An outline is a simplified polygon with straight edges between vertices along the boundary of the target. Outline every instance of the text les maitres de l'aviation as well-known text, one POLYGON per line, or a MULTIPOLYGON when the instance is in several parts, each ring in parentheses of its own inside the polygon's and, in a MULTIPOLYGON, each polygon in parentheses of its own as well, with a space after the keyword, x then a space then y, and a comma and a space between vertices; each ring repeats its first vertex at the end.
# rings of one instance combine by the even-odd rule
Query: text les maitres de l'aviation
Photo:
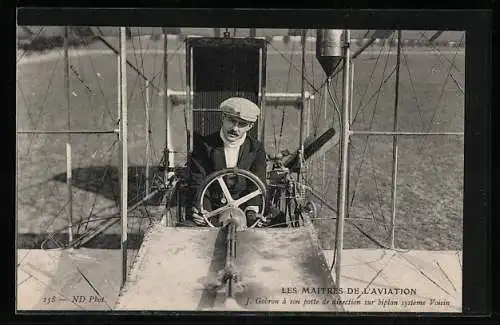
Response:
POLYGON ((281 287, 281 294, 356 294, 379 295, 416 295, 418 291, 414 288, 383 288, 367 287, 363 288, 353 287, 344 288, 324 287, 281 287))

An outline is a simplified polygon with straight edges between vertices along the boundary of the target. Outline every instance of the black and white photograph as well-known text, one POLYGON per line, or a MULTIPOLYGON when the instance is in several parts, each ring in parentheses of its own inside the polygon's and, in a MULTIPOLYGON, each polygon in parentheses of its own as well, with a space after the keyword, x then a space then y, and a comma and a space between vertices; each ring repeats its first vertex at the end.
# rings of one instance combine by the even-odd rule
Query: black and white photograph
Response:
POLYGON ((398 312, 461 313, 463 286, 465 75, 466 30, 350 29, 323 29, 145 26, 38 26, 17 24, 16 145, 16 310, 21 311, 224 311, 263 312, 398 312))

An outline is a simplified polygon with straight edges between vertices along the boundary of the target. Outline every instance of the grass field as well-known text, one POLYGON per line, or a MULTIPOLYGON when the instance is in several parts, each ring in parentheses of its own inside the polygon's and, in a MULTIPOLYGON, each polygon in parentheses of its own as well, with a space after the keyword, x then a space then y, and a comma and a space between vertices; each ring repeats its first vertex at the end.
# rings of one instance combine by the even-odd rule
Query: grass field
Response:
MULTIPOLYGON (((464 161, 462 136, 429 136, 425 137, 400 137, 395 242, 397 248, 435 250, 462 249, 462 194, 464 161)), ((36 247, 50 232, 61 232, 68 225, 65 146, 67 135, 36 135, 18 134, 17 139, 17 203, 18 247, 36 247)), ((448 73, 451 61, 455 61, 454 78, 464 87, 465 62, 463 51, 456 54, 452 48, 441 49, 441 56, 427 48, 411 48, 404 52, 400 72, 398 125, 401 131, 464 132, 464 98, 448 73)), ((354 224, 371 236, 388 244, 391 204, 392 137, 354 136, 352 140, 350 181, 351 199, 355 192, 350 209, 350 217, 374 218, 376 222, 366 220, 346 223, 344 248, 376 247, 374 243, 357 229, 354 224)), ((119 194, 117 171, 120 161, 117 135, 72 135, 72 153, 74 185, 73 212, 75 223, 89 217, 105 217, 118 210, 119 194)), ((105 52, 103 44, 93 43, 88 49, 96 51, 90 56, 80 49, 70 51, 71 77, 71 129, 107 130, 115 129, 118 115, 116 56, 105 52)), ((65 130, 68 122, 68 104, 65 94, 63 58, 58 51, 50 54, 25 56, 18 62, 17 93, 17 130, 65 130)), ((396 54, 378 55, 381 47, 374 47, 354 60, 353 112, 356 116, 352 129, 391 131, 393 124, 395 73, 396 54)), ((127 74, 129 97, 129 198, 133 201, 143 194, 146 151, 144 83, 130 67, 127 74)), ((300 43, 293 42, 286 45, 279 43, 268 45, 267 92, 300 92, 300 43)), ((294 108, 266 107, 266 149, 271 153, 284 148, 294 150, 298 144, 298 111, 294 108)), ((162 41, 134 39, 128 46, 131 51, 143 49, 142 53, 128 54, 128 58, 160 89, 164 89, 162 78, 162 41)), ((338 151, 337 146, 326 154, 325 182, 321 178, 322 159, 312 162, 308 170, 315 176, 314 186, 335 206, 338 151)), ((163 97, 151 90, 151 160, 154 165, 159 163, 164 141, 163 97)), ((169 88, 183 90, 185 81, 183 44, 169 40, 169 88)), ((323 112, 323 91, 319 91, 313 103, 310 131, 318 134, 332 123, 339 122, 329 99, 327 113, 323 112)), ((184 156, 185 130, 183 107, 175 105, 172 124, 178 165, 182 165, 184 156)), ((323 83, 324 75, 314 56, 314 44, 309 42, 306 61, 307 79, 317 88, 323 83)), ((149 223, 144 210, 139 210, 130 217, 129 229, 133 243, 140 243, 140 235, 149 223)), ((315 221, 325 249, 331 248, 335 222, 331 220, 315 221)), ((106 231, 115 245, 119 245, 120 228, 116 225, 106 231)), ((333 82, 337 100, 341 101, 341 75, 333 82)), ((321 217, 334 216, 332 211, 320 206, 321 217)), ((110 244, 102 241, 97 246, 110 244)))

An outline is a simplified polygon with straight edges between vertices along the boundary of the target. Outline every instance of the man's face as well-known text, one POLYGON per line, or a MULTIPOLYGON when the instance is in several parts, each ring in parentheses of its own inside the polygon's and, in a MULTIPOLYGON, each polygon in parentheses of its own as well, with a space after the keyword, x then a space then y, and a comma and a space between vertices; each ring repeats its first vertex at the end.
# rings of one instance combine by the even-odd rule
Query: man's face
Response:
POLYGON ((254 123, 239 118, 234 116, 224 114, 223 119, 222 130, 224 135, 226 139, 232 142, 236 141, 242 138, 246 132, 247 132, 252 128, 254 123))

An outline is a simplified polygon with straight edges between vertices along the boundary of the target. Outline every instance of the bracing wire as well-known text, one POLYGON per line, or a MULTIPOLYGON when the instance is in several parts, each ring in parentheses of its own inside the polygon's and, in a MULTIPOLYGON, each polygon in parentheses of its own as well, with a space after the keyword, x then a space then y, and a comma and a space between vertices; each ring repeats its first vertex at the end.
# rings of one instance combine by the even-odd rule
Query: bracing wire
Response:
MULTIPOLYGON (((460 89, 460 85, 454 78, 452 73, 453 67, 458 71, 455 63, 456 57, 458 54, 458 47, 455 52, 452 61, 446 57, 447 61, 450 65, 447 71, 445 79, 443 83, 433 115, 428 125, 427 132, 431 129, 434 120, 437 114, 438 110, 442 107, 441 102, 444 92, 446 86, 450 77, 453 79, 457 87, 460 89)), ((444 182, 438 170, 438 164, 436 163, 434 155, 429 155, 434 173, 437 178, 439 183, 444 182)), ((426 148, 430 145, 422 140, 416 152, 420 153, 426 148)), ((416 89, 412 85, 412 90, 414 94, 415 101, 417 102, 417 108, 421 117, 421 111, 416 94, 416 89)), ((407 68, 408 73, 410 76, 410 82, 412 82, 411 74, 405 53, 404 60, 405 64, 407 68)), ((459 48, 462 43, 466 34, 463 34, 459 43, 459 48)), ((435 47, 432 43, 433 48, 438 51, 441 56, 445 56, 435 47)), ((422 117, 422 127, 425 131, 425 123, 422 117)), ((445 65, 446 63, 438 57, 441 64, 445 65)), ((462 96, 463 94, 462 90, 461 92, 462 96)))
MULTIPOLYGON (((150 140, 150 149, 149 149, 152 154, 153 160, 158 160, 158 154, 155 150, 154 136, 152 136, 153 132, 151 130, 151 124, 148 130, 148 136, 150 140)), ((164 53, 164 59, 168 65, 168 61, 175 56, 168 57, 168 51, 165 47, 163 51, 164 53)), ((151 178, 152 178, 153 182, 153 186, 156 186, 155 180, 160 179, 158 172, 154 172, 151 178)), ((152 217, 151 214, 142 201, 141 206, 146 214, 150 217, 152 217)), ((141 218, 138 228, 142 230, 142 224, 145 218, 141 218)), ((179 50, 183 43, 181 43, 175 52, 179 50)), ((142 67, 144 70, 144 66, 143 59, 142 57, 142 67)), ((156 74, 155 77, 160 75, 161 74, 156 74)), ((179 58, 179 65, 180 63, 180 55, 179 58)), ((182 79, 182 72, 180 75, 182 79)), ((160 166, 162 163, 160 160, 160 166)), ((163 184, 163 179, 161 183, 163 184)), ((160 187, 163 189, 163 186, 160 187)), ((139 41, 141 40, 139 37, 139 41)), ((163 161, 163 157, 161 160, 163 161)), ((151 120, 151 115, 150 118, 151 120)))
MULTIPOLYGON (((89 87, 87 82, 85 82, 85 78, 84 76, 79 74, 74 65, 72 70, 75 75, 80 82, 84 84, 84 85, 90 92, 89 87)), ((54 77, 57 65, 60 61, 60 57, 59 59, 54 67, 52 71, 51 77, 49 80, 49 89, 51 84, 54 79, 53 76, 54 77)), ((27 113, 33 125, 34 124, 38 124, 39 123, 35 122, 30 110, 29 109, 27 113)), ((99 88, 104 99, 105 99, 104 92, 103 93, 102 87, 98 80, 99 86, 99 88)), ((95 207, 97 193, 94 199, 94 203, 91 209, 92 211, 95 207)), ((43 112, 40 110, 37 120, 38 121, 41 117, 43 112)), ((94 72, 95 74, 95 67, 91 59, 91 65, 94 72)), ((23 96, 26 100, 23 90, 21 89, 20 89, 22 97, 23 96)), ((29 154, 29 149, 33 147, 30 145, 27 150, 26 154, 29 154)), ((54 193, 53 192, 54 188, 52 188, 51 196, 54 197, 54 193)), ((47 90, 45 93, 45 98, 49 95, 47 90)), ((59 214, 64 210, 63 206, 58 213, 59 214)), ((78 57, 78 61, 81 65, 82 63, 80 59, 80 57, 78 57)), ((49 155, 44 155, 45 159, 48 159, 49 155)), ((89 102, 89 106, 92 106, 92 102, 89 102)), ((107 102, 106 99, 105 103, 107 107, 107 102)), ((33 140, 34 136, 30 139, 33 140)), ((43 101, 45 102, 47 100, 46 99, 43 101)), ((18 83, 19 85, 19 80, 18 83)))
MULTIPOLYGON (((358 176, 355 183, 352 196, 351 203, 351 208, 354 201, 357 186, 360 179, 359 175, 364 165, 365 160, 369 137, 366 137, 363 148, 363 152, 361 158, 361 162, 358 168, 358 176)), ((382 87, 389 79, 392 75, 392 71, 388 78, 383 79, 375 92, 376 96, 375 97, 374 111, 372 112, 368 128, 371 131, 374 121, 375 114, 382 87)), ((382 75, 384 76, 387 68, 388 60, 389 56, 387 55, 384 66, 384 69, 382 75)), ((372 97, 370 97, 370 102, 372 97)))
MULTIPOLYGON (((408 64, 406 55, 405 53, 403 59, 406 65, 406 67, 410 76, 410 81, 414 95, 415 95, 415 88, 414 85, 413 80, 408 64)), ((453 77, 449 75, 451 74, 451 70, 454 66, 454 62, 451 62, 451 66, 449 69, 447 76, 451 77, 453 77)), ((378 246, 380 246, 384 248, 388 247, 379 243, 381 242, 375 241, 371 237, 371 241, 378 242, 378 246)), ((418 108, 420 115, 421 116, 420 105, 418 105, 418 101, 416 96, 415 96, 415 100, 417 100, 417 108, 418 108)), ((354 226, 360 231, 362 230, 361 229, 358 225, 354 226)), ((443 90, 441 90, 440 96, 439 98, 443 97, 442 96, 443 90)), ((437 114, 436 113, 435 111, 433 117, 437 114)), ((353 194, 353 200, 354 198, 355 191, 353 194)), ((421 119, 422 124, 423 122, 422 116, 421 119)), ((436 168, 435 163, 433 167, 434 168, 436 168)), ((353 202, 351 199, 351 206, 353 202)), ((437 106, 439 107, 439 102, 437 106)), ((384 222, 384 226, 386 226, 385 224, 384 222)), ((448 80, 447 78, 445 81, 448 80)), ((457 54, 456 52, 455 55, 457 54)))
MULTIPOLYGON (((150 143, 150 152, 152 160, 153 161, 158 161, 158 154, 156 150, 155 149, 155 145, 152 128, 151 119, 152 121, 151 114, 149 117, 148 125, 149 123, 148 135, 150 143)), ((150 109, 151 109, 157 106, 153 99, 157 98, 157 96, 150 96, 150 109)), ((157 60, 155 58, 153 61, 153 73, 155 70, 155 64, 157 60)), ((154 75, 153 77, 150 82, 153 82, 154 75)), ((163 54, 168 56, 168 53, 163 54)), ((152 29, 151 34, 153 34, 153 30, 152 29)))
POLYGON ((422 111, 421 104, 418 98, 415 86, 413 75, 411 71, 409 66, 407 54, 404 50, 402 47, 403 61, 407 71, 410 83, 410 85, 418 112, 419 114, 420 120, 422 124, 422 129, 425 129, 425 124, 422 111))
POLYGON ((89 61, 94 74, 97 78, 96 78, 99 91, 102 97, 103 101, 105 108, 104 106, 103 114, 101 118, 101 126, 105 125, 104 124, 104 118, 107 113, 109 119, 112 121, 115 119, 110 112, 110 108, 108 105, 108 99, 107 99, 102 86, 99 75, 98 71, 96 69, 91 56, 89 56, 89 61))
MULTIPOLYGON (((49 91, 56 75, 56 70, 62 58, 62 53, 60 53, 58 58, 55 63, 51 71, 47 87, 44 93, 45 95, 43 99, 42 103, 39 107, 39 111, 37 116, 35 120, 34 120, 30 109, 28 108, 25 110, 31 123, 30 127, 34 128, 35 130, 42 117, 42 114, 46 108, 46 104, 48 99, 49 91)), ((33 140, 38 137, 36 135, 32 135, 26 150, 24 154, 20 155, 20 158, 24 158, 30 154, 33 143, 33 140)), ((22 95, 25 105, 29 106, 26 100, 26 96, 25 96, 20 83, 19 79, 17 78, 18 88, 22 95)))
MULTIPOLYGON (((362 112, 362 108, 364 101, 365 98, 368 92, 369 87, 374 78, 374 74, 379 62, 380 58, 381 58, 384 47, 381 47, 374 64, 372 70, 371 70, 369 78, 362 96, 361 97, 357 108, 356 109, 355 115, 352 119, 353 126, 356 122, 358 115, 362 112)), ((370 99, 366 102, 369 103, 370 99)))
MULTIPOLYGON (((290 64, 290 66, 294 68, 295 71, 301 73, 301 71, 299 67, 298 67, 291 61, 286 57, 284 53, 283 53, 278 49, 268 40, 267 39, 267 44, 271 46, 286 62, 290 64)), ((325 80, 325 82, 320 88, 316 88, 312 82, 306 77, 305 76, 304 80, 308 85, 310 87, 314 90, 313 95, 319 93, 317 92, 321 91, 321 87, 327 82, 325 80)))
MULTIPOLYGON (((145 101, 146 101, 145 94, 145 84, 147 77, 145 73, 142 47, 141 38, 142 35, 138 31, 138 37, 137 37, 139 45, 139 50, 137 50, 134 42, 134 38, 131 39, 131 45, 132 45, 135 63, 141 71, 145 78, 142 78, 141 83, 139 83, 138 88, 140 88, 140 95, 142 98, 143 107, 145 112, 146 108, 145 101), (139 58, 137 57, 139 54, 139 58), (144 87, 141 86, 144 85, 144 87)), ((130 201, 135 201, 141 194, 140 190, 142 186, 142 176, 144 176, 145 171, 139 176, 139 169, 135 167, 135 180, 136 190, 135 188, 136 197, 131 199, 130 201)), ((147 123, 147 121, 144 122, 147 123)))
MULTIPOLYGON (((384 78, 388 63, 389 54, 387 54, 382 75, 382 80, 376 92, 376 97, 374 107, 370 119, 368 130, 371 130, 375 119, 375 114, 377 110, 378 106, 378 102, 380 97, 381 90, 384 84, 388 82, 389 79, 392 75, 395 70, 392 70, 388 77, 384 78)), ((365 162, 366 153, 368 146, 369 138, 368 135, 365 139, 363 147, 363 152, 361 156, 361 161, 359 165, 357 175, 356 181, 354 187, 350 205, 352 209, 355 198, 357 189, 360 179, 360 174, 365 162)), ((376 221, 376 219, 370 204, 369 202, 370 209, 372 216, 373 220, 376 221)), ((375 179, 375 183, 377 194, 379 196, 378 186, 375 179)), ((381 210, 383 220, 385 220, 385 218, 381 210)), ((379 201, 379 207, 381 207, 381 203, 379 201)), ((391 38, 394 39, 394 36, 391 38)))
MULTIPOLYGON (((185 42, 181 42, 173 52, 173 54, 169 56, 168 52, 166 48, 163 50, 165 58, 165 63, 168 64, 176 56, 177 56, 179 65, 180 73, 179 75, 181 79, 181 84, 184 84, 184 75, 182 71, 181 56, 179 55, 176 55, 185 44, 185 42)), ((151 133, 150 131, 151 137, 150 143, 151 145, 150 149, 152 154, 151 158, 155 161, 160 161, 159 165, 162 166, 163 164, 163 159, 160 154, 155 148, 156 148, 152 130, 151 133)), ((162 74, 163 70, 159 68, 159 72, 155 73, 150 80, 151 84, 162 74)), ((153 72, 156 71, 155 65, 157 60, 153 60, 153 72)), ((152 99, 151 104, 151 108, 156 107, 156 104, 152 99)), ((186 131, 187 129, 187 120, 186 118, 185 123, 186 131)), ((154 99, 158 97, 156 96, 151 98, 154 99)), ((164 93, 163 95, 165 96, 168 94, 164 93)), ((164 88, 166 89, 166 84, 164 88)), ((151 120, 151 115, 150 118, 151 120)), ((151 128, 151 123, 150 126, 151 128)))
MULTIPOLYGON (((376 103, 378 102, 378 97, 380 96, 380 92, 382 87, 389 79, 392 73, 388 77, 382 80, 380 85, 377 91, 375 92, 376 96, 376 103)), ((331 92, 330 87, 328 87, 328 93, 331 101, 334 103, 337 102, 331 92)), ((373 123, 374 119, 375 112, 378 105, 375 103, 375 108, 372 114, 372 117, 370 123, 370 128, 373 123)), ((339 110, 338 109, 338 105, 333 105, 336 109, 337 116, 339 120, 341 119, 339 110)), ((389 56, 387 55, 385 64, 384 69, 384 75, 387 68, 388 60, 389 56)), ((332 269, 335 262, 336 252, 335 254, 336 247, 334 247, 334 257, 331 266, 332 269)), ((353 193, 351 201, 351 206, 354 199, 355 195, 356 188, 355 186, 353 193)), ((365 146, 363 158, 365 156, 367 147, 366 145, 368 138, 365 141, 365 146)), ((376 222, 374 213, 369 206, 372 215, 372 219, 376 222)), ((346 220, 353 221, 349 219, 349 214, 346 220)), ((337 232, 337 227, 336 228, 336 234, 337 232)), ((379 53, 379 57, 380 55, 382 53, 379 53)), ((357 172, 359 173, 361 169, 357 172)), ((332 179, 330 177, 329 181, 332 179)), ((373 70, 372 73, 373 76, 373 70)), ((377 60, 378 62, 378 57, 377 60)), ((370 79, 371 81, 371 76, 370 79)), ((366 89, 365 92, 366 94, 366 89)), ((358 179, 359 181, 359 176, 358 179)))
MULTIPOLYGON (((75 73, 80 82, 87 88, 85 89, 89 89, 88 83, 85 76, 83 70, 81 73, 81 77, 75 67, 72 68, 73 73, 75 73)), ((94 92, 90 92, 86 94, 86 97, 91 111, 92 112, 96 111, 95 107, 92 102, 90 98, 91 94, 94 92)), ((83 66, 80 55, 77 52, 77 57, 79 65, 83 66)), ((80 215, 84 214, 83 210, 85 207, 83 204, 80 208, 80 215)), ((94 204, 95 204, 97 197, 98 193, 94 193, 94 204)), ((86 141, 86 147, 85 145, 84 151, 86 151, 88 147, 88 143, 86 141)), ((91 57, 89 57, 89 61, 91 62, 91 66, 93 66, 91 57)), ((101 88, 101 84, 99 82, 97 87, 101 88)), ((112 147, 113 147, 116 142, 117 141, 113 142, 112 147)), ((99 133, 96 137, 100 137, 99 133)), ((94 124, 96 124, 96 122, 94 119, 94 124)), ((94 116, 94 113, 90 115, 94 116)), ((82 164, 82 161, 80 161, 80 164, 82 164)), ((92 156, 91 159, 93 159, 92 156)), ((106 105, 105 108, 107 107, 106 105)), ((90 219, 90 214, 89 217, 90 219)))
MULTIPOLYGON (((464 72, 460 70, 453 61, 448 58, 445 54, 443 54, 435 44, 426 39, 426 35, 425 34, 421 32, 420 34, 421 40, 424 40, 427 47, 429 47, 433 50, 434 54, 436 54, 442 63, 444 64, 443 60, 444 60, 451 64, 453 68, 454 69, 458 72, 462 74, 464 72)), ((465 37, 465 32, 464 35, 463 33, 459 42, 458 48, 462 45, 465 37)))
MULTIPOLYGON (((358 114, 362 113, 363 110, 366 109, 366 106, 362 108, 361 103, 364 101, 361 101, 357 111, 356 110, 355 121, 358 116, 358 114)), ((335 101, 331 93, 330 86, 328 80, 325 80, 325 84, 327 85, 328 89, 329 96, 332 101, 335 101)), ((378 102, 378 96, 380 95, 381 87, 377 90, 377 95, 372 95, 368 101, 369 102, 370 102, 372 98, 376 96, 376 103, 378 102)), ((455 80, 451 72, 451 69, 454 67, 452 62, 452 67, 448 73, 447 77, 452 78, 455 83, 459 86, 458 82, 455 80)), ((410 70, 408 66, 408 62, 406 60, 406 54, 404 54, 404 58, 408 72, 410 75, 410 70)), ((410 76, 410 82, 413 90, 415 93, 415 87, 413 83, 413 79, 410 76)), ((356 189, 354 189, 351 201, 351 207, 352 205, 354 200, 355 192, 356 194, 356 189)), ((366 87, 365 94, 364 92, 363 99, 367 93, 368 87, 369 89, 369 83, 366 87)), ((321 115, 317 113, 316 114, 318 115, 313 118, 317 121, 321 120, 317 116, 321 115)), ((366 153, 366 146, 365 144, 365 149, 363 152, 363 159, 362 159, 364 162, 364 156, 366 153)), ((337 105, 333 106, 335 107, 337 114, 339 114, 337 105)), ((387 79, 383 83, 387 82, 390 77, 393 74, 391 73, 387 79)), ((421 114, 420 110, 420 106, 417 102, 417 108, 419 109, 419 113, 421 114)), ((293 65, 291 61, 290 62, 290 70, 292 69, 293 65)), ((313 86, 312 86, 316 91, 316 92, 320 91, 318 89, 313 86)), ((101 93, 104 98, 104 93, 100 87, 101 93)), ((274 134, 275 138, 275 147, 276 145, 276 133, 274 134)), ((142 67, 143 71, 144 69, 144 61, 142 61, 143 66, 142 67)), ((284 116, 282 119, 282 127, 283 129, 283 124, 284 116)), ((371 75, 370 76, 370 81, 373 74, 373 70, 371 75)), ((357 184, 359 180, 359 176, 356 183, 357 184)), ((372 113, 372 118, 371 123, 373 120, 373 115, 372 113)), ((368 142, 368 138, 367 136, 366 142, 368 142)), ((151 150, 153 150, 153 146, 151 146, 151 150)), ((374 215, 374 213, 372 210, 372 215, 374 215)), ((375 109, 377 105, 377 104, 375 104, 375 109)), ((319 124, 319 121, 315 123, 319 124)), ((423 124, 423 120, 421 117, 422 122, 423 124)), ((384 75, 385 73, 385 68, 384 70, 384 75)), ((441 94, 440 98, 443 95, 441 94)), ((135 54, 135 50, 134 48, 134 52, 135 54)), ((289 74, 290 76, 290 72, 289 70, 289 74)), ((371 209, 371 205, 369 208, 371 209)), ((378 62, 378 57, 377 60, 378 62)), ((281 132, 280 135, 281 137, 281 132)))
MULTIPOLYGON (((86 77, 82 68, 80 73, 73 65, 71 65, 70 63, 70 69, 71 71, 78 80, 85 88, 87 91, 85 95, 91 115, 93 125, 97 125, 97 117, 95 117, 93 113, 99 111, 95 107, 93 102, 91 96, 94 92, 90 87, 86 77)), ((80 66, 83 66, 81 59, 81 58, 78 52, 76 52, 77 59, 80 66)))
MULTIPOLYGON (((108 153, 109 160, 108 165, 103 173, 101 180, 101 182, 97 190, 95 191, 93 203, 91 207, 90 211, 88 214, 88 219, 90 219, 93 214, 94 209, 97 202, 98 193, 102 190, 105 184, 105 180, 108 175, 110 170, 111 170, 111 161, 113 157, 114 148, 116 144, 118 141, 118 139, 115 139, 114 141, 106 151, 104 151, 108 153)), ((79 228, 78 226, 76 233, 78 234, 79 232, 79 228)), ((117 202, 114 203, 117 204, 117 202)))
MULTIPOLYGON (((451 61, 450 66, 448 69, 440 91, 439 95, 434 112, 430 120, 426 129, 426 131, 430 131, 430 129, 431 129, 438 112, 441 107, 441 102, 445 92, 446 86, 450 77, 451 73, 451 71, 455 65, 454 61, 455 61, 458 54, 458 49, 454 54, 452 62, 451 61)), ((424 142, 421 138, 418 153, 421 153, 425 144, 425 140, 424 142)), ((460 44, 464 41, 465 34, 463 34, 461 39, 460 44)))
MULTIPOLYGON (((90 222, 97 221, 97 219, 103 219, 101 218, 95 218, 91 220, 90 221, 90 217, 87 219, 89 220, 85 220, 79 224, 79 226, 84 223, 84 224, 88 224, 90 222)), ((92 211, 94 209, 95 205, 95 203, 92 207, 92 211)), ((145 212, 150 216, 148 211, 145 212)), ((141 223, 142 225, 142 221, 141 219, 141 223)), ((116 141, 115 142, 116 144, 116 141)))
MULTIPOLYGON (((17 159, 26 160, 30 153, 33 146, 33 141, 35 138, 40 139, 36 134, 30 136, 29 145, 28 143, 27 153, 23 156, 19 156, 17 159)), ((51 184, 49 187, 49 197, 53 198, 58 197, 55 193, 57 191, 59 194, 59 190, 56 186, 56 184, 51 184)), ((49 156, 41 146, 38 150, 42 153, 43 160, 48 165, 46 166, 50 166, 53 164, 49 160, 50 154, 49 156)), ((55 68, 51 74, 51 78, 49 81, 49 86, 45 95, 45 100, 48 96, 48 89, 50 89, 50 85, 53 79, 55 68)), ((45 209, 48 209, 48 206, 44 206, 46 207, 40 212, 42 215, 45 214, 45 209)), ((32 118, 28 108, 27 107, 29 119, 32 120, 32 118)), ((38 120, 41 118, 41 114, 39 114, 38 119, 33 125, 38 124, 38 120)), ((45 106, 45 101, 41 107, 42 111, 45 106)), ((21 93, 23 92, 20 84, 19 86, 21 93)), ((62 211, 61 209, 57 214, 57 217, 62 211)), ((24 167, 20 167, 21 171, 24 167)), ((24 103, 28 106, 26 102, 24 103)))

